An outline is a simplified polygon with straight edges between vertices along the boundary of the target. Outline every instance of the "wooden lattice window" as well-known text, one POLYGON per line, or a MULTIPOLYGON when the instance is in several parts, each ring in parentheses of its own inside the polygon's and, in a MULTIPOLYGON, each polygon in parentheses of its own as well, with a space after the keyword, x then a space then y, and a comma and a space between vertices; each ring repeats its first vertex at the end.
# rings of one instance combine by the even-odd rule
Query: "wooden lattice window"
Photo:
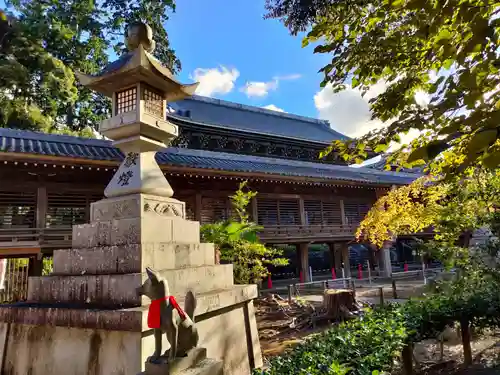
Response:
POLYGON ((116 114, 119 114, 133 111, 136 109, 137 101, 137 87, 133 87, 117 93, 116 96, 116 114))
POLYGON ((262 199, 257 197, 257 208, 258 224, 261 225, 268 226, 279 225, 278 214, 278 204, 277 200, 273 199, 262 199))
POLYGON ((85 194, 73 192, 48 192, 48 203, 46 219, 46 227, 70 227, 77 224, 83 224, 87 222, 87 214, 90 202, 90 197, 85 194))
POLYGON ((306 225, 319 225, 323 224, 322 203, 320 200, 304 200, 305 222, 306 225))
POLYGON ((369 210, 372 204, 366 200, 362 201, 358 201, 347 199, 349 200, 344 200, 344 211, 347 223, 347 224, 351 225, 355 225, 360 223, 363 219, 369 210))
POLYGON ((163 117, 163 97, 158 93, 151 90, 152 89, 144 88, 144 109, 146 113, 152 114, 161 118, 163 117))
POLYGON ((291 200, 261 199, 257 198, 258 223, 265 226, 280 225, 300 225, 300 216, 299 201, 295 199, 291 200))
POLYGON ((201 212, 201 218, 200 223, 202 224, 213 223, 229 219, 231 214, 230 211, 228 198, 222 197, 213 198, 211 197, 202 197, 201 212))
POLYGON ((32 228, 36 227, 36 191, 24 191, 20 192, 6 191, 0 191, 0 228, 32 228))
POLYGON ((341 211, 340 206, 340 202, 334 201, 330 201, 328 202, 322 202, 323 216, 323 223, 326 225, 341 225, 342 223, 341 211))

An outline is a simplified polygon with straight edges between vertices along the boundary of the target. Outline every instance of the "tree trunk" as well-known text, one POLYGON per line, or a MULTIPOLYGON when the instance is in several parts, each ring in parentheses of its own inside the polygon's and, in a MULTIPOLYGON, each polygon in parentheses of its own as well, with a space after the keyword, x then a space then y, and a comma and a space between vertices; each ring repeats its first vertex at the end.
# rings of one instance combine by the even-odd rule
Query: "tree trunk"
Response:
POLYGON ((462 341, 464 357, 464 364, 467 366, 472 364, 471 338, 469 321, 465 319, 463 319, 460 324, 462 341))
POLYGON ((323 305, 326 310, 326 314, 330 319, 339 320, 343 320, 352 316, 351 312, 358 310, 355 301, 354 292, 350 290, 346 290, 326 289, 323 296, 323 305))
POLYGON ((405 375, 413 375, 413 346, 411 343, 406 345, 403 349, 402 353, 403 371, 405 375))

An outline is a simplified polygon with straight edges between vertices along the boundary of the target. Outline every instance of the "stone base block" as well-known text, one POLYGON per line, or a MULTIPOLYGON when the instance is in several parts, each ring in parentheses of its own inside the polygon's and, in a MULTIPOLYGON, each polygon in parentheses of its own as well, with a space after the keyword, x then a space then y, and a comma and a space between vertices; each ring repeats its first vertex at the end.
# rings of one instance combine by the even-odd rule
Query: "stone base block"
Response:
POLYGON ((200 227, 199 222, 186 220, 180 217, 154 217, 148 216, 144 217, 129 218, 95 222, 73 226, 72 237, 72 248, 91 248, 99 246, 109 246, 135 244, 143 242, 155 242, 200 243, 200 227))
MULTIPOLYGON (((85 304, 106 307, 128 307, 149 304, 149 300, 146 296, 141 298, 136 295, 136 288, 142 284, 147 278, 147 273, 140 273, 105 275, 55 276, 29 277, 27 301, 31 303, 46 303, 85 304)), ((226 265, 218 265, 194 267, 182 269, 158 270, 161 276, 167 280, 170 294, 180 298, 184 296, 190 290, 200 294, 223 289, 228 289, 233 286, 233 267, 230 263, 226 265)))
POLYGON ((145 364, 145 370, 144 374, 150 375, 154 375, 177 374, 187 369, 193 368, 195 367, 207 358, 207 354, 206 348, 198 347, 191 350, 186 357, 177 358, 170 363, 168 358, 162 358, 158 359, 154 362, 152 362, 148 359, 145 364))
POLYGON ((148 267, 155 269, 170 269, 214 265, 214 245, 206 243, 187 244, 183 243, 172 243, 146 242, 146 243, 115 246, 102 246, 91 248, 54 250, 54 264, 53 275, 114 274, 141 273, 148 267))
POLYGON ((219 360, 209 359, 204 359, 194 366, 180 370, 173 370, 168 364, 164 365, 159 365, 148 363, 146 363, 146 370, 137 375, 223 375, 223 362, 219 360))
MULTIPOLYGON (((86 323, 86 328, 75 328, 76 316, 73 309, 63 316, 68 320, 53 321, 58 311, 65 309, 27 308, 16 307, 0 307, 0 373, 12 375, 111 375, 136 375, 145 370, 144 365, 147 359, 154 351, 154 338, 152 330, 145 329, 139 325, 130 325, 131 318, 126 315, 140 314, 146 319, 146 312, 122 310, 122 318, 117 320, 114 312, 102 311, 102 317, 86 323), (48 310, 46 317, 47 321, 42 325, 33 324, 36 320, 36 316, 24 315, 25 319, 20 319, 20 312, 23 308, 36 315, 40 314, 42 310, 48 310), (112 331, 105 328, 114 325, 112 331)), ((232 305, 220 306, 196 317, 196 323, 200 336, 199 346, 206 348, 208 357, 224 363, 223 370, 225 375, 249 375, 253 367, 262 367, 262 361, 253 304, 250 299, 232 305)), ((183 374, 199 374, 195 368, 184 370, 183 374)), ((168 340, 163 336, 163 348, 168 349, 168 340)), ((93 310, 80 310, 85 315, 93 310)), ((201 372, 201 374, 213 375, 218 372, 211 373, 201 372)))

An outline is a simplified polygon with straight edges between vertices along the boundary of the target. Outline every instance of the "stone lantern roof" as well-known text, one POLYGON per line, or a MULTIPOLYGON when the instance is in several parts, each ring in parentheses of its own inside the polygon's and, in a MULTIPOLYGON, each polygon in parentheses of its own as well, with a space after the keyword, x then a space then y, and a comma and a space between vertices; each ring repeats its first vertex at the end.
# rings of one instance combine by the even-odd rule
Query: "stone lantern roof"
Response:
POLYGON ((151 27, 143 23, 136 23, 129 26, 126 38, 126 44, 129 50, 126 54, 122 55, 119 59, 111 63, 100 72, 94 75, 87 75, 76 71, 75 74, 79 80, 84 86, 110 97, 117 91, 129 85, 132 85, 139 81, 146 83, 164 94, 164 99, 168 101, 173 101, 182 99, 191 96, 196 90, 198 83, 188 84, 182 84, 175 79, 171 71, 152 55, 154 48, 154 41, 152 37, 151 27))

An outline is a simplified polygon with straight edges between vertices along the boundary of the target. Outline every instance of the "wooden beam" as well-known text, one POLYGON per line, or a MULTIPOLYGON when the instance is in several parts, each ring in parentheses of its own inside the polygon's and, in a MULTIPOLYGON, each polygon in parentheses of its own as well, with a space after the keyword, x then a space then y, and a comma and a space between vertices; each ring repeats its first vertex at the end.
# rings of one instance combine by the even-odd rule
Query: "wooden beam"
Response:
POLYGON ((0 244, 0 256, 1 258, 12 257, 18 257, 34 255, 41 253, 41 249, 38 245, 31 247, 18 247, 20 248, 6 246, 5 244, 1 243, 0 244))
POLYGON ((45 186, 39 186, 37 189, 36 215, 36 228, 46 228, 46 220, 48 205, 48 201, 47 190, 45 186))
POLYGON ((195 220, 199 222, 201 222, 201 215, 202 201, 202 197, 201 192, 196 192, 195 197, 195 220))
POLYGON ((342 225, 347 225, 347 222, 345 214, 344 204, 344 200, 342 198, 339 203, 340 203, 341 219, 342 225))

